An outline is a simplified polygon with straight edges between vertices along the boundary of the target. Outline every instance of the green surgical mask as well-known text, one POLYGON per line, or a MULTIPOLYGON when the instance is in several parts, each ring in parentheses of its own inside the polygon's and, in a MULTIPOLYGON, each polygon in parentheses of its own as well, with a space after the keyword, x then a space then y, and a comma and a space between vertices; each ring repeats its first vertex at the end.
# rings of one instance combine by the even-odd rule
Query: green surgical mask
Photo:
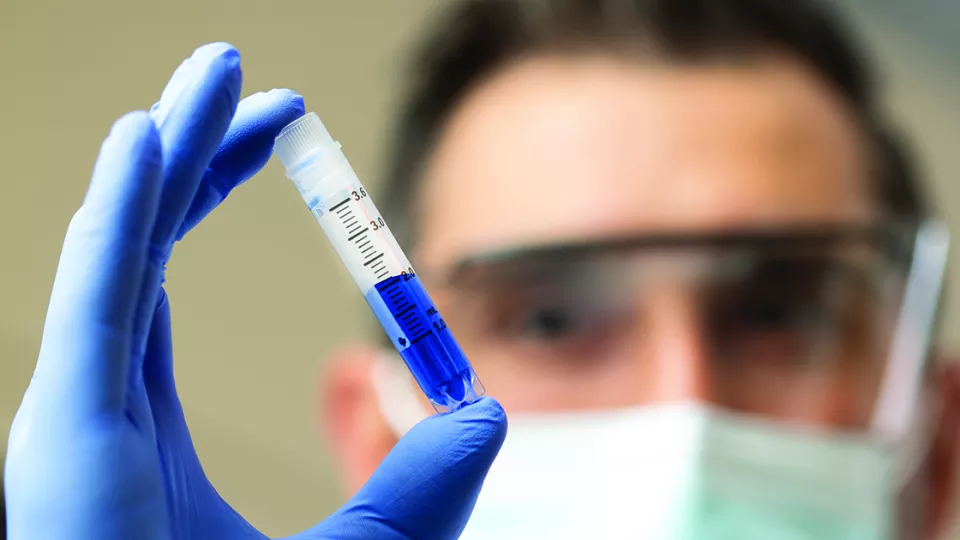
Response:
MULTIPOLYGON (((686 540, 886 540, 895 538, 896 499, 904 479, 911 475, 920 447, 893 452, 865 436, 794 426, 724 411, 700 403, 682 402, 606 410, 509 414, 508 435, 486 479, 461 540, 601 539, 686 540)), ((370 373, 385 418, 398 438, 427 414, 397 361, 385 354, 370 373)))
MULTIPOLYGON (((895 538, 895 500, 920 448, 894 453, 867 437, 796 426, 740 415, 690 401, 609 410, 510 414, 507 438, 485 481, 461 540, 601 539, 694 540, 883 540, 895 538)), ((397 361, 385 354, 370 373, 384 416, 398 437, 427 415, 397 361)))
POLYGON ((586 538, 672 540, 880 540, 893 538, 894 499, 897 491, 890 454, 864 439, 820 432, 791 430, 773 423, 741 417, 697 404, 681 403, 599 412, 511 415, 507 439, 488 476, 462 539, 582 539, 586 538))

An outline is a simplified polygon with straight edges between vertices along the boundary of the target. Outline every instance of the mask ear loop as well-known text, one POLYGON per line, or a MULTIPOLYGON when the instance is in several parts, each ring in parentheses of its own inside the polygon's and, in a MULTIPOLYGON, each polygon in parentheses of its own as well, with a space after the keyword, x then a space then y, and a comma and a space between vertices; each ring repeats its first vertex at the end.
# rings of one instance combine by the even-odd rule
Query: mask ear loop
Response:
POLYGON ((895 451, 895 479, 901 488, 915 474, 931 444, 934 436, 929 403, 921 403, 924 372, 940 302, 942 284, 946 268, 949 243, 949 234, 945 226, 936 220, 922 224, 917 233, 911 265, 906 284, 901 310, 892 341, 890 357, 871 425, 872 432, 895 451))
POLYGON ((370 376, 379 409, 391 429, 398 438, 402 437, 419 422, 433 413, 423 406, 419 399, 401 360, 393 352, 381 351, 370 365, 370 376))

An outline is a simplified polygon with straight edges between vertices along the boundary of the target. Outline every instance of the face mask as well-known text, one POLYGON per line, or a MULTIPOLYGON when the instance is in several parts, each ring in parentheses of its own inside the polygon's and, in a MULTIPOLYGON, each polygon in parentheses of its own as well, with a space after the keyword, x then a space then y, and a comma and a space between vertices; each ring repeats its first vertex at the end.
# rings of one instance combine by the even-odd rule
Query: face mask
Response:
MULTIPOLYGON (((880 540, 894 538, 892 517, 898 482, 894 474, 892 455, 859 437, 799 429, 736 415, 689 402, 614 410, 510 415, 507 438, 487 477, 462 540, 560 539, 741 540, 880 540)), ((377 367, 373 379, 392 427, 400 436, 426 414, 417 402, 409 383, 388 371, 398 369, 399 361, 377 367)))

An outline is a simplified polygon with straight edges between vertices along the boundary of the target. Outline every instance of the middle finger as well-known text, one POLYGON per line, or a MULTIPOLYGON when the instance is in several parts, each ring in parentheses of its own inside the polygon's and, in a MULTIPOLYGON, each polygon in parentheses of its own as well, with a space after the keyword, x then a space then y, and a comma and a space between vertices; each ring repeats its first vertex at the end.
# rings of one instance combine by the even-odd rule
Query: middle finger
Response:
POLYGON ((151 109, 151 114, 158 127, 163 151, 163 183, 159 208, 150 241, 150 258, 134 323, 134 355, 131 375, 140 376, 139 364, 142 360, 148 328, 153 314, 163 270, 175 238, 204 173, 217 150, 235 112, 239 98, 242 80, 239 52, 227 43, 215 43, 199 47, 191 57, 180 66, 164 92, 158 105, 151 109))

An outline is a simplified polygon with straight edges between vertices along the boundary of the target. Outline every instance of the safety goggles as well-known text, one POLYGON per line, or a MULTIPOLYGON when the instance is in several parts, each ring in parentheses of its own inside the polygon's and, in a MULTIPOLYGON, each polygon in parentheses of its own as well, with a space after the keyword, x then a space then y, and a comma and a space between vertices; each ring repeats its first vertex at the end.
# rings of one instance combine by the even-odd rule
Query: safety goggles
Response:
POLYGON ((778 418, 876 432, 888 437, 901 437, 914 417, 939 300, 949 238, 943 226, 933 222, 920 225, 849 226, 831 225, 796 228, 729 231, 706 234, 666 234, 521 248, 469 257, 444 274, 425 278, 432 288, 443 291, 445 317, 479 372, 506 370, 515 384, 546 385, 593 388, 597 406, 609 405, 612 395, 622 394, 625 400, 653 397, 666 372, 695 371, 697 397, 729 409, 778 418))

